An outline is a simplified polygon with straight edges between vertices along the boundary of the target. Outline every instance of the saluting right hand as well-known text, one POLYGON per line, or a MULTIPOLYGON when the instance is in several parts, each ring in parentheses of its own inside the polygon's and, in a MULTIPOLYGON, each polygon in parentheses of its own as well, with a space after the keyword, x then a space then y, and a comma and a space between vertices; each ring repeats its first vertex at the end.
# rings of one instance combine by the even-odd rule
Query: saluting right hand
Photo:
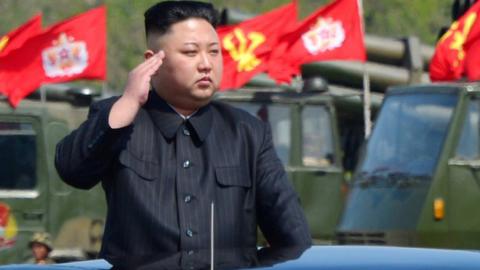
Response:
POLYGON ((151 78, 161 65, 165 56, 163 51, 159 51, 139 65, 129 73, 124 92, 123 96, 139 103, 140 108, 147 100, 148 98, 148 93, 150 89, 150 84, 151 78))
POLYGON ((111 128, 121 128, 130 125, 133 121, 141 106, 147 101, 151 78, 162 64, 165 56, 164 51, 160 51, 153 55, 140 64, 129 73, 124 92, 121 98, 118 99, 113 106, 110 112, 108 121, 111 128))

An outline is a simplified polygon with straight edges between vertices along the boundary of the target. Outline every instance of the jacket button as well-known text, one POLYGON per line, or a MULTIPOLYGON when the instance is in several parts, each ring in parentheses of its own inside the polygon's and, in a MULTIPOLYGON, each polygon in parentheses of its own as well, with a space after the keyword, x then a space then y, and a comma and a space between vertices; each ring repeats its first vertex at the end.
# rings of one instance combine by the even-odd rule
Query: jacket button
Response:
POLYGON ((186 231, 186 235, 189 237, 193 237, 193 231, 191 229, 187 229, 186 231))
POLYGON ((184 202, 187 203, 191 202, 191 195, 186 195, 184 198, 184 202))
POLYGON ((183 162, 183 168, 189 168, 191 164, 189 160, 187 160, 183 162))

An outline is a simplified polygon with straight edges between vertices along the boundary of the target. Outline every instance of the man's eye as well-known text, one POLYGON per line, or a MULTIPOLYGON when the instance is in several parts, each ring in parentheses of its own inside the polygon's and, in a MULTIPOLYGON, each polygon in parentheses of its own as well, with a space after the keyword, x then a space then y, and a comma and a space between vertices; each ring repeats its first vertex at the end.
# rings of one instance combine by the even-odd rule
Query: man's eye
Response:
POLYGON ((183 53, 187 55, 188 56, 195 56, 196 55, 196 51, 190 50, 192 51, 184 51, 183 53))
POLYGON ((211 51, 210 49, 210 54, 215 55, 219 54, 220 51, 217 49, 212 49, 211 51))

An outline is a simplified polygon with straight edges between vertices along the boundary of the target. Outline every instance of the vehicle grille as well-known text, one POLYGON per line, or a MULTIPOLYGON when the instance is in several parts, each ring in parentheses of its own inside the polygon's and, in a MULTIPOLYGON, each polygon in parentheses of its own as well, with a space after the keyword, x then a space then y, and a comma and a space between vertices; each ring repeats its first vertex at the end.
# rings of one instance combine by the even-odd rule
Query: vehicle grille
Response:
POLYGON ((337 232, 336 236, 338 244, 343 245, 386 245, 385 233, 381 232, 337 232))

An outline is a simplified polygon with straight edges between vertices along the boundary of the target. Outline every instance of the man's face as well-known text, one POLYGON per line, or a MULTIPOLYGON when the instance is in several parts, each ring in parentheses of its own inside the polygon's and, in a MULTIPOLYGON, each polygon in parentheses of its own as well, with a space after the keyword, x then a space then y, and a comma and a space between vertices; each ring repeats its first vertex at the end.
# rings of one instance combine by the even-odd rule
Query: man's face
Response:
POLYGON ((48 250, 46 246, 42 244, 38 243, 33 243, 32 246, 32 250, 34 258, 38 260, 42 260, 48 257, 48 250))
MULTIPOLYGON (((181 111, 192 112, 200 107, 205 105, 209 102, 219 85, 221 80, 223 66, 221 53, 221 49, 215 29, 205 19, 192 18, 174 24, 170 27, 170 31, 163 35, 156 37, 153 41, 149 39, 149 48, 155 50, 163 50, 165 53, 165 57, 161 66, 152 79, 152 83, 159 95, 172 105, 181 111)), ((148 57, 149 51, 144 54, 148 57)))

